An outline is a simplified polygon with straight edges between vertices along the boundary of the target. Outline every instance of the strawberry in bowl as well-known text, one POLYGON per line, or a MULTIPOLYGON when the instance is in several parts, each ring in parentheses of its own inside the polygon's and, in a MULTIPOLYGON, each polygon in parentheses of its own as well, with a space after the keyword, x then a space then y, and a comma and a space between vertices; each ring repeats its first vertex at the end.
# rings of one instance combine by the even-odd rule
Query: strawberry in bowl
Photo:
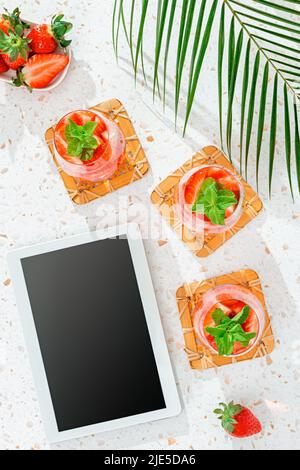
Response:
POLYGON ((69 67, 71 55, 69 47, 71 40, 65 38, 65 36, 72 28, 72 23, 63 20, 64 15, 60 14, 53 17, 50 25, 43 24, 39 25, 21 20, 20 17, 20 11, 17 7, 11 14, 6 11, 0 17, 0 79, 9 83, 13 83, 16 87, 25 86, 31 91, 34 89, 50 90, 59 84, 65 76, 69 67), (14 77, 11 71, 17 71, 14 77))
POLYGON ((224 403, 219 404, 220 408, 214 410, 214 412, 218 417, 221 421, 223 429, 231 436, 237 438, 247 438, 262 432, 262 426, 260 422, 249 409, 239 404, 235 404, 232 400, 228 405, 224 403))
POLYGON ((69 63, 69 57, 63 54, 34 54, 27 62, 23 68, 17 71, 17 78, 13 79, 13 83, 16 87, 25 86, 30 90, 35 89, 46 89, 56 77, 66 68, 69 63))
POLYGON ((24 37, 25 30, 29 28, 29 25, 20 19, 20 11, 17 7, 11 14, 6 9, 0 18, 0 47, 1 57, 9 69, 16 70, 20 67, 25 64, 28 59, 31 50, 29 46, 30 40, 24 37))
POLYGON ((194 168, 185 174, 179 184, 176 197, 176 210, 183 224, 193 232, 199 233, 203 232, 210 233, 221 233, 226 231, 237 223, 241 215, 245 193, 244 188, 238 177, 222 166, 214 165, 206 165, 194 168))
POLYGON ((84 110, 79 110, 68 114, 61 119, 55 128, 54 137, 54 145, 56 158, 61 167, 68 175, 88 181, 95 182, 106 180, 112 176, 118 169, 124 157, 125 143, 125 139, 119 127, 111 120, 101 113, 84 110))
POLYGON ((67 40, 65 36, 73 27, 72 23, 63 20, 64 14, 60 14, 53 17, 50 25, 46 24, 36 25, 32 27, 30 33, 26 36, 30 41, 30 47, 32 52, 41 54, 52 53, 59 47, 62 49, 67 47, 71 44, 71 40, 67 40))
MULTIPOLYGON (((4 13, 0 17, 0 46, 1 60, 4 61, 8 69, 16 70, 20 67, 25 64, 28 59, 30 53, 29 40, 24 37, 24 32, 30 28, 28 24, 21 20, 19 8, 15 8, 11 14, 5 9, 4 13)), ((0 73, 4 71, 3 68, 0 73)))
POLYGON ((19 8, 15 8, 12 13, 9 13, 7 9, 4 9, 4 13, 0 16, 0 30, 7 35, 8 35, 9 31, 15 32, 16 33, 20 36, 22 36, 25 30, 29 29, 29 25, 25 22, 21 20, 20 15, 20 10, 19 8))
POLYGON ((210 350, 212 354, 228 357, 237 357, 250 352, 259 342, 262 336, 265 325, 265 315, 263 307, 257 298, 253 293, 243 286, 226 284, 218 286, 205 293, 196 307, 193 317, 194 328, 201 342, 210 350))
POLYGON ((7 72, 9 69, 8 65, 5 62, 0 55, 0 74, 3 73, 7 72))

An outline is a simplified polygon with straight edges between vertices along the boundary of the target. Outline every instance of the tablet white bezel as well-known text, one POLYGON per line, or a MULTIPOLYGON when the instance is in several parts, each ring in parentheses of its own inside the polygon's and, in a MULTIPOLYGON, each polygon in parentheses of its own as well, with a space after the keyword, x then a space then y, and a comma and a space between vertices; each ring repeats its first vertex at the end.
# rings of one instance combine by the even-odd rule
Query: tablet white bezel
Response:
POLYGON ((58 442, 101 432, 115 430, 120 428, 175 416, 180 413, 181 407, 163 330, 153 286, 140 231, 137 224, 128 224, 70 237, 12 251, 8 255, 8 262, 13 280, 17 304, 21 318, 26 342, 43 418, 47 437, 50 442, 58 442), (123 235, 127 237, 143 306, 165 401, 166 405, 165 409, 149 412, 65 431, 60 432, 58 429, 42 357, 28 294, 21 262, 22 258, 33 256, 104 239, 123 235))

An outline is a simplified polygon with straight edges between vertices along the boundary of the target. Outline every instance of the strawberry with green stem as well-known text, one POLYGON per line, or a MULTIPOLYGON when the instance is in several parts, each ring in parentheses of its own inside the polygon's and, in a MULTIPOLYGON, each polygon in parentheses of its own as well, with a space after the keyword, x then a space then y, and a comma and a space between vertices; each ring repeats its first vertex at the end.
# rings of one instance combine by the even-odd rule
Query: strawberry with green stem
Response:
POLYGON ((239 438, 246 438, 258 434, 262 431, 262 427, 259 421, 248 408, 242 406, 236 403, 235 405, 233 401, 228 404, 222 403, 218 404, 221 407, 213 411, 217 416, 218 414, 218 419, 221 420, 222 426, 227 433, 234 437, 239 438))
POLYGON ((20 19, 20 10, 19 8, 15 8, 12 13, 9 13, 7 9, 3 9, 6 11, 1 15, 0 16, 0 30, 1 30, 7 35, 9 31, 10 31, 14 32, 20 36, 22 36, 25 30, 29 29, 29 25, 20 19))
POLYGON ((7 66, 12 69, 16 70, 26 63, 30 52, 30 48, 29 46, 30 40, 22 37, 18 34, 10 30, 6 34, 0 29, 0 49, 2 57, 7 66))
POLYGON ((72 23, 63 20, 64 14, 60 14, 56 15, 52 18, 51 25, 45 24, 38 25, 33 28, 30 32, 27 37, 31 41, 30 44, 31 50, 35 53, 51 53, 55 51, 58 46, 62 48, 66 48, 71 44, 71 40, 67 40, 65 36, 73 27, 72 23))

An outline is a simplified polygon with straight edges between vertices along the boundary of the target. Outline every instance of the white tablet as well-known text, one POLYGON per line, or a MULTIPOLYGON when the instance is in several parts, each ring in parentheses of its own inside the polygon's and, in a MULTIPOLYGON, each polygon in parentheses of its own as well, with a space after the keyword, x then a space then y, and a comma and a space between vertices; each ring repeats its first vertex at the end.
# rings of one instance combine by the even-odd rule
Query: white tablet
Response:
POLYGON ((110 228, 102 232, 93 232, 22 249, 11 252, 8 257, 16 294, 18 308, 20 312, 47 435, 50 443, 178 415, 181 409, 149 270, 139 229, 134 223, 125 226, 110 228))

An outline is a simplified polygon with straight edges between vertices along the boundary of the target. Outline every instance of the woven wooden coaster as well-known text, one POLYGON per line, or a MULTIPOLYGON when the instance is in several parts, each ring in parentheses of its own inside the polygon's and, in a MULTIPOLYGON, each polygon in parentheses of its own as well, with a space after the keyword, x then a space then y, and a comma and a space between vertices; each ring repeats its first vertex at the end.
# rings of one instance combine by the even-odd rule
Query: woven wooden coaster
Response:
POLYGON ((77 204, 82 205, 101 197, 122 187, 132 183, 140 179, 147 173, 149 166, 143 149, 127 112, 122 103, 116 99, 112 99, 95 106, 89 109, 104 113, 118 124, 125 137, 126 142, 125 157, 123 162, 118 171, 109 179, 105 181, 94 183, 75 178, 66 174, 59 165, 55 157, 53 143, 54 131, 54 127, 47 130, 45 134, 45 139, 66 188, 72 201, 77 204))
POLYGON ((263 207, 262 201, 250 186, 237 172, 234 167, 220 150, 213 146, 209 146, 204 148, 178 169, 159 184, 151 194, 151 200, 158 208, 161 214, 168 222, 178 235, 187 245, 196 256, 201 257, 206 257, 214 252, 228 240, 242 229, 246 225, 259 214, 263 207), (245 198, 241 217, 235 226, 223 233, 217 234, 212 234, 196 235, 183 225, 174 208, 174 201, 176 190, 181 179, 188 171, 197 166, 205 165, 206 164, 215 164, 220 165, 228 169, 238 177, 244 186, 245 192, 245 198))
POLYGON ((224 275, 207 280, 184 285, 179 288, 176 295, 179 312, 184 335, 185 348, 190 364, 191 368, 201 370, 218 367, 260 357, 271 354, 274 349, 274 338, 270 322, 270 318, 267 311, 263 292, 258 274, 252 270, 243 270, 230 274, 224 275), (193 315, 197 304, 204 293, 217 286, 225 284, 230 284, 241 285, 249 289, 258 299, 264 308, 265 312, 265 328, 261 339, 258 345, 249 352, 235 358, 220 356, 215 354, 202 343, 196 334, 193 325, 193 315))

